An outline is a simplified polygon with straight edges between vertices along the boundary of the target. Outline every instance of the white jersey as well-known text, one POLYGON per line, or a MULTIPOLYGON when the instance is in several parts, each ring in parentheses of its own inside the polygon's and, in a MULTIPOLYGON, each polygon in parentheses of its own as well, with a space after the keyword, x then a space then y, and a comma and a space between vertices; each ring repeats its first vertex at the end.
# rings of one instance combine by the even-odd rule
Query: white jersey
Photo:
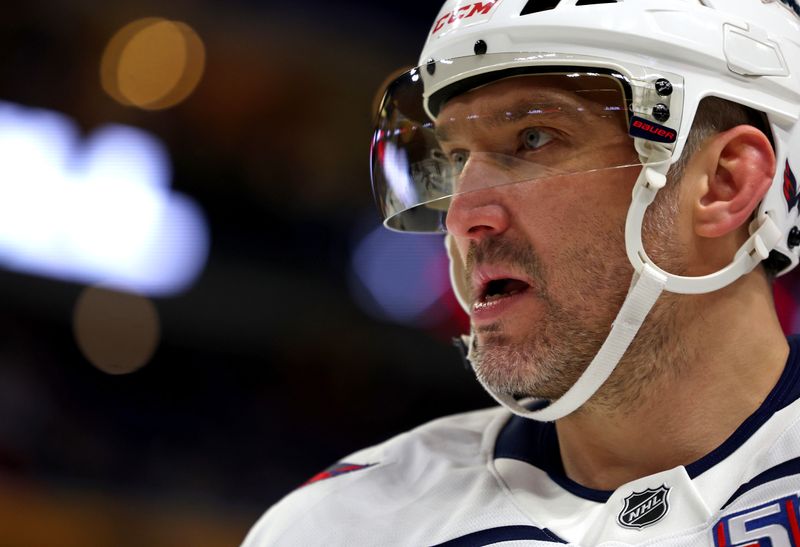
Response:
POLYGON ((372 448, 357 452, 282 500, 262 517, 245 540, 244 547, 287 546, 446 546, 519 545, 544 547, 565 544, 587 547, 632 545, 740 547, 800 547, 800 339, 792 339, 789 359, 780 380, 760 408, 743 423, 722 445, 696 462, 635 480, 611 492, 586 488, 568 479, 563 472, 554 425, 522 419, 497 408, 439 419, 372 448))

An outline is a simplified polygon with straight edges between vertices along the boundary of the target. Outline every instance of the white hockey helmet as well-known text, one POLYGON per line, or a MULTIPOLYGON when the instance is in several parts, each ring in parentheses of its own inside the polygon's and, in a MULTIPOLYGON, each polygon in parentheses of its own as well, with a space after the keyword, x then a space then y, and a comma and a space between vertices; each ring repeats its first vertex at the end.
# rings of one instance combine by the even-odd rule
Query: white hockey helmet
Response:
MULTIPOLYGON (((638 155, 638 162, 596 153, 594 163, 583 162, 585 147, 606 145, 590 138, 576 146, 568 157, 519 161, 491 152, 481 159, 503 164, 510 175, 484 182, 485 186, 543 180, 606 169, 641 167, 626 223, 626 252, 635 270, 634 285, 600 353, 571 390, 546 408, 529 412, 506 394, 489 392, 516 413, 538 419, 556 419, 576 409, 594 393, 613 370, 661 291, 704 293, 724 287, 766 260, 779 275, 796 267, 800 253, 800 230, 798 226, 798 190, 794 172, 800 164, 800 8, 795 0, 447 0, 431 29, 417 66, 390 84, 382 102, 371 149, 373 188, 387 227, 408 232, 444 231, 448 202, 455 193, 475 190, 457 187, 462 158, 444 153, 441 144, 447 124, 491 123, 486 118, 558 119, 588 129, 598 123, 624 123, 638 155), (680 158, 700 101, 715 96, 763 113, 779 165, 772 186, 756 212, 747 241, 726 268, 705 277, 686 278, 663 271, 650 260, 641 243, 643 213, 666 182, 667 168, 680 158), (523 75, 539 89, 529 106, 465 114, 462 119, 437 119, 444 104, 453 97, 486 84, 523 75), (554 98, 549 89, 566 90, 578 98, 575 102, 554 98)), ((460 302, 469 313, 470 303, 459 258, 448 237, 453 285, 460 302)), ((534 146, 543 135, 534 134, 534 146)))

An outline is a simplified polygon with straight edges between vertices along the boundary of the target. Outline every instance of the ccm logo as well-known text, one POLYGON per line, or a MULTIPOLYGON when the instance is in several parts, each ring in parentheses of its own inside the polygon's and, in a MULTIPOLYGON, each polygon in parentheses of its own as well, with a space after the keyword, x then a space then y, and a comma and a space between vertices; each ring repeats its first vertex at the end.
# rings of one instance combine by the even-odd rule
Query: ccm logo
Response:
POLYGON ((636 128, 669 140, 673 142, 676 137, 676 135, 674 131, 655 126, 647 123, 640 120, 634 120, 632 125, 636 128))
POLYGON ((462 19, 467 19, 472 18, 477 15, 488 15, 492 9, 500 1, 498 0, 484 2, 477 2, 459 7, 458 9, 446 13, 437 20, 431 34, 435 34, 447 25, 451 25, 462 19))

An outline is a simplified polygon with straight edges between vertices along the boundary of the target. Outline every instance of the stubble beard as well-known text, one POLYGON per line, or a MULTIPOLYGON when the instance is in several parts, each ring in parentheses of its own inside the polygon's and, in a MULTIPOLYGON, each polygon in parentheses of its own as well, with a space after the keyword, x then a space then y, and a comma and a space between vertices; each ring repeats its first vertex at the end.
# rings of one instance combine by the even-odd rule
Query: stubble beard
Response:
MULTIPOLYGON (((499 392, 554 400, 562 396, 577 380, 600 349, 627 294, 633 270, 624 255, 624 233, 620 230, 606 235, 606 248, 622 250, 612 268, 598 258, 596 246, 574 250, 560 257, 560 285, 573 287, 575 292, 569 302, 561 302, 550 293, 552 274, 548 275, 531 244, 526 241, 486 240, 471 247, 466 260, 467 270, 483 262, 509 264, 521 269, 535 282, 534 295, 544 308, 540 319, 521 339, 508 337, 501 322, 476 329, 471 360, 476 373, 484 384, 499 392)), ((584 408, 595 407, 613 411, 635 404, 659 378, 678 374, 687 358, 683 353, 676 327, 677 295, 664 293, 650 313, 613 374, 584 408)), ((672 233, 676 203, 673 196, 664 194, 651 208, 645 224, 644 233, 649 255, 660 265, 673 273, 681 274, 677 251, 663 235, 672 233)))
MULTIPOLYGON (((549 286, 538 258, 529 243, 520 241, 497 240, 474 246, 470 251, 476 262, 494 262, 517 265, 536 283, 531 289, 542 308, 541 320, 520 338, 506 335, 502 321, 476 329, 475 334, 472 361, 476 373, 484 384, 504 393, 550 399, 559 398, 573 385, 603 342, 607 333, 585 315, 558 302, 548 291, 549 286)), ((608 278, 609 272, 603 272, 603 276, 594 276, 601 284, 608 278)), ((590 290, 599 291, 596 286, 590 290)), ((593 274, 584 269, 584 273, 593 274)))

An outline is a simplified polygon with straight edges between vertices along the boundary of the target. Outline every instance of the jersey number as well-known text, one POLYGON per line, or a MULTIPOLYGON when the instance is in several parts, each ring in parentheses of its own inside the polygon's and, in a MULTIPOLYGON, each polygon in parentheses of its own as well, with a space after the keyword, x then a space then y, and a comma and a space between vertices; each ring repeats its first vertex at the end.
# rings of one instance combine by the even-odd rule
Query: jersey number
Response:
POLYGON ((791 496, 777 500, 724 517, 714 526, 713 534, 716 547, 800 547, 800 528, 798 524, 798 510, 800 503, 798 496, 791 496))

